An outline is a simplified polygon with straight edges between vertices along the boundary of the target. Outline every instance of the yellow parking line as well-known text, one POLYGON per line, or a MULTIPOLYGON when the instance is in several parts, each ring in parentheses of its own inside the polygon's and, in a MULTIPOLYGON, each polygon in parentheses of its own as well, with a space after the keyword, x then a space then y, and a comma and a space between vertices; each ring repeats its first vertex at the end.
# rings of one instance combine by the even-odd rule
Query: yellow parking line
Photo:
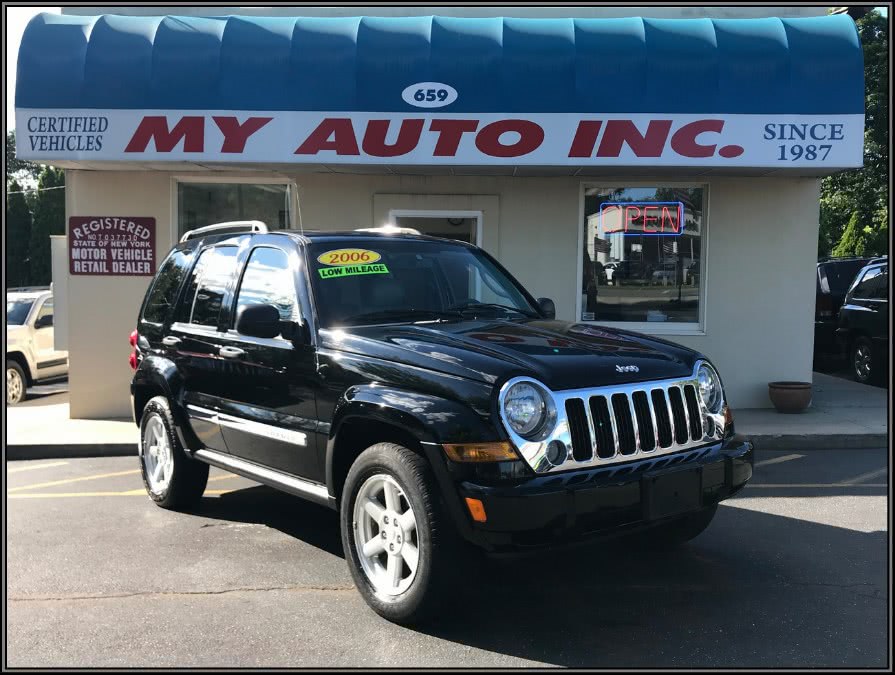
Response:
MULTIPOLYGON (((147 495, 144 489, 118 492, 83 492, 61 493, 22 493, 7 495, 7 499, 36 499, 59 498, 96 497, 142 496, 147 495)), ((230 489, 226 490, 205 490, 204 495, 220 495, 235 491, 237 489, 230 489)))
POLYGON ((225 475, 217 476, 208 478, 208 482, 217 481, 228 479, 237 478, 241 477, 234 474, 227 474, 225 475))
POLYGON ((67 465, 68 461, 59 461, 57 462, 30 465, 18 467, 7 469, 7 473, 10 474, 39 469, 48 468, 65 465, 67 465))
POLYGON ((7 491, 8 493, 60 485, 89 480, 126 475, 140 474, 140 470, 130 470, 128 471, 123 471, 66 479, 10 488, 7 491))

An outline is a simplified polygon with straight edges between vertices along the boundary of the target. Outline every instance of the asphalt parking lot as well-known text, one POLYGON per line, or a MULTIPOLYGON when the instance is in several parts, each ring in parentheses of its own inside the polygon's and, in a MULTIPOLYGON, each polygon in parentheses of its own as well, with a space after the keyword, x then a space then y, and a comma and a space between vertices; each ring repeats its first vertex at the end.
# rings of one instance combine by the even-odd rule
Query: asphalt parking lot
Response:
POLYGON ((203 503, 192 513, 165 512, 145 498, 135 458, 44 460, 7 463, 7 667, 512 667, 525 666, 660 667, 887 666, 888 457, 886 449, 763 452, 750 488, 722 505, 711 527, 682 550, 663 558, 605 545, 511 562, 488 562, 479 580, 463 591, 461 607, 422 631, 395 626, 373 614, 354 589, 343 557, 336 513, 213 468, 203 503))

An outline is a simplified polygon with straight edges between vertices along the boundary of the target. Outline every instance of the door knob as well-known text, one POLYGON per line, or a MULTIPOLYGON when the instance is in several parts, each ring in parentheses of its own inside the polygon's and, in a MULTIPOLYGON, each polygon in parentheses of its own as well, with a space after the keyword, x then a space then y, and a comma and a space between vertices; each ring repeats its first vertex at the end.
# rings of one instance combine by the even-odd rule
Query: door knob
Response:
POLYGON ((166 346, 175 347, 181 344, 181 339, 174 336, 167 336, 162 339, 162 344, 166 346))

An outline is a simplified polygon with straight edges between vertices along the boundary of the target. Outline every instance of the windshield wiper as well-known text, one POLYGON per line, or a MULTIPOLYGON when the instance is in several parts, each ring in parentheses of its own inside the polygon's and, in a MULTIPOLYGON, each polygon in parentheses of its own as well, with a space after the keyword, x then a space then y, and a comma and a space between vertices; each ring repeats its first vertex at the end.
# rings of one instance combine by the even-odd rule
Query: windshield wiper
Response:
POLYGON ((463 317, 460 311, 419 309, 406 308, 408 309, 397 309, 383 310, 351 316, 343 320, 343 323, 352 324, 392 320, 393 321, 409 320, 414 322, 435 319, 459 319, 463 317))
POLYGON ((510 312, 518 313, 531 318, 538 318, 537 314, 528 310, 521 309, 516 307, 494 303, 467 302, 452 306, 447 309, 462 312, 466 312, 481 309, 498 309, 510 312))

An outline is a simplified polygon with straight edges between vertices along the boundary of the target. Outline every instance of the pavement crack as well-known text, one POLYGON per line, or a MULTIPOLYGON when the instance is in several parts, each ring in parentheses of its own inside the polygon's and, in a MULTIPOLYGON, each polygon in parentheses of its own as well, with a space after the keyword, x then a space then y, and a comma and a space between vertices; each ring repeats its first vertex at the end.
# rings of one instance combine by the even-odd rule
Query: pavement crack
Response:
POLYGON ((286 586, 242 587, 229 589, 186 591, 138 591, 126 593, 81 595, 12 597, 7 600, 12 603, 37 602, 72 601, 106 600, 139 597, 168 596, 210 596, 244 592, 305 591, 329 592, 352 591, 356 588, 352 585, 311 585, 307 586, 295 585, 284 585, 286 586))

